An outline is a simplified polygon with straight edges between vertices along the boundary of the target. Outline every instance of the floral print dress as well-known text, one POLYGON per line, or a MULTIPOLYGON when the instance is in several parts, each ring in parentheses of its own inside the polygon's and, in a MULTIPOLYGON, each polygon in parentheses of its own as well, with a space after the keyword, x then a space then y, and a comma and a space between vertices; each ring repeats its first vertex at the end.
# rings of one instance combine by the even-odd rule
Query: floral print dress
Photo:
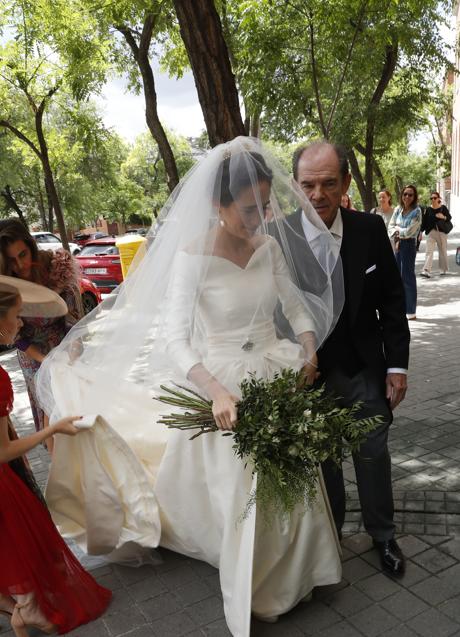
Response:
POLYGON ((69 312, 65 317, 51 318, 22 318, 24 324, 19 333, 16 343, 18 360, 25 379, 36 430, 41 430, 44 425, 44 413, 38 403, 35 385, 35 375, 40 366, 39 362, 31 358, 26 352, 29 346, 33 345, 45 354, 58 345, 73 325, 81 318, 83 314, 79 294, 79 282, 80 274, 78 264, 69 253, 59 249, 54 254, 51 261, 50 271, 43 277, 45 285, 60 294, 67 304, 69 312))

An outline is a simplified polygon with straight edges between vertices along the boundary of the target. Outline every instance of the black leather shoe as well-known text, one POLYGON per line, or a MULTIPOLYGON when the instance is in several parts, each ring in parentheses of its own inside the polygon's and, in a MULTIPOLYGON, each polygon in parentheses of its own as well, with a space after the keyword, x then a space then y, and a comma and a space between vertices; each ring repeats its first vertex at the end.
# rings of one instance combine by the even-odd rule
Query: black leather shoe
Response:
POLYGON ((395 539, 393 538, 386 541, 379 541, 373 540, 374 546, 378 552, 380 557, 382 568, 385 572, 395 577, 403 577, 405 570, 405 559, 402 552, 395 539))

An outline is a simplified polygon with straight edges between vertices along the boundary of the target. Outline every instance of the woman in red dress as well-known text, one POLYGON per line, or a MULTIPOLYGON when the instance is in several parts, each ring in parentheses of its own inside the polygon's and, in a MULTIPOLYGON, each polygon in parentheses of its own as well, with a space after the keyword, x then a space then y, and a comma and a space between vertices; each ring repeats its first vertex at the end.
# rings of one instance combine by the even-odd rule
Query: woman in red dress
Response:
MULTIPOLYGON (((23 455, 55 433, 74 435, 80 430, 74 425, 78 417, 65 418, 46 428, 29 436, 17 439, 8 417, 13 405, 13 389, 7 372, 0 366, 0 612, 11 617, 11 625, 17 637, 27 637, 27 626, 33 626, 47 633, 65 633, 97 617, 104 612, 111 598, 111 592, 97 584, 90 574, 85 571, 67 546, 54 525, 23 455)), ((35 316, 41 311, 46 317, 66 312, 65 303, 54 292, 31 283, 0 275, 0 344, 12 344, 22 323, 19 314, 23 313, 35 316)))

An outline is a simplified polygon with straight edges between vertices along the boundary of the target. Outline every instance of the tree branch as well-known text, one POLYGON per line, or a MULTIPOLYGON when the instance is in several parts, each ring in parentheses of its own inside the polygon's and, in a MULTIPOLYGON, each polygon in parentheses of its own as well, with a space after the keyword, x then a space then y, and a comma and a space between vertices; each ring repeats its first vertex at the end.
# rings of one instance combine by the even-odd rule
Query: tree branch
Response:
POLYGON ((42 156, 40 151, 36 145, 23 133, 12 124, 6 120, 0 119, 0 126, 6 128, 12 132, 15 136, 28 145, 41 161, 42 160, 42 156))
POLYGON ((326 128, 327 132, 327 137, 329 136, 333 118, 335 114, 347 71, 350 64, 352 55, 364 17, 367 4, 368 4, 369 0, 364 0, 361 7, 353 36, 343 68, 331 108, 326 128))

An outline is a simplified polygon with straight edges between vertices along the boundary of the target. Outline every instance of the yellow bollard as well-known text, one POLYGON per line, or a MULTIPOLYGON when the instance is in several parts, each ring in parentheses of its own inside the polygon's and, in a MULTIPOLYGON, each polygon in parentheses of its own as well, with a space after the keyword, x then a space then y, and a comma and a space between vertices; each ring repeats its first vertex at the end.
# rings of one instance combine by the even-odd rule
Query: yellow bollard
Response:
MULTIPOLYGON (((127 235, 116 239, 116 245, 119 251, 122 271, 123 278, 126 279, 130 267, 136 254, 140 248, 145 255, 146 245, 146 240, 144 237, 137 235, 127 235)), ((140 261, 139 256, 144 256, 141 252, 136 260, 136 265, 140 261)))

